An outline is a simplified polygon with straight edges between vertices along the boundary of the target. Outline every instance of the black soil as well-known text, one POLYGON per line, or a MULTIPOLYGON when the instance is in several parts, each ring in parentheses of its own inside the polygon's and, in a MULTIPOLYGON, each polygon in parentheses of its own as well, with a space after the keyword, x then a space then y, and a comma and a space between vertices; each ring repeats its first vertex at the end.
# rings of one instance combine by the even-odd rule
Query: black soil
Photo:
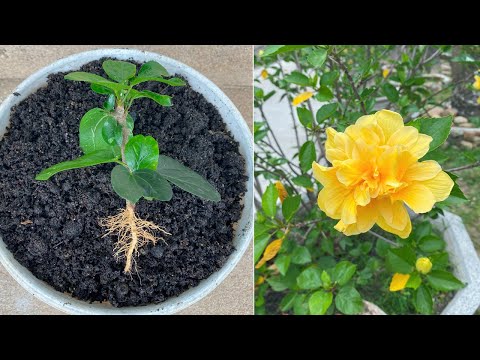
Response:
MULTIPOLYGON (((161 243, 141 249, 137 262, 137 270, 128 275, 123 273, 124 261, 116 261, 113 256, 114 236, 102 238, 103 230, 98 224, 99 219, 115 214, 126 203, 113 192, 110 183, 111 164, 59 173, 46 182, 34 181, 35 175, 48 166, 80 156, 78 129, 81 117, 92 107, 100 107, 106 98, 91 91, 88 84, 64 80, 61 73, 50 76, 48 85, 30 96, 13 109, 10 128, 0 144, 0 234, 15 258, 36 276, 50 284, 59 291, 70 293, 76 298, 89 301, 108 301, 115 306, 130 306, 161 302, 194 286, 220 268, 234 250, 232 225, 240 218, 242 206, 240 201, 246 190, 245 161, 238 151, 238 143, 232 138, 216 108, 188 86, 175 88, 153 83, 145 83, 144 88, 173 96, 173 107, 162 107, 147 99, 137 100, 131 110, 135 123, 135 134, 151 135, 158 140, 161 153, 173 157, 202 175, 220 192, 222 199, 219 203, 204 201, 174 186, 172 201, 166 202, 141 200, 137 206, 137 215, 162 226, 173 235, 166 238, 167 244, 161 243)), ((99 60, 83 66, 81 70, 105 76, 99 60)))

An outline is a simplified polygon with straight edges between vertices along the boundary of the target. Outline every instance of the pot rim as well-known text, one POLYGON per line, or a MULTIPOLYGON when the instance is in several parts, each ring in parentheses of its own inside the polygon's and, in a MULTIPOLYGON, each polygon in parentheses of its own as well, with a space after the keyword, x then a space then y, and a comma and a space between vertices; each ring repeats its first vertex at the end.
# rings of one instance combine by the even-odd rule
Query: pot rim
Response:
POLYGON ((138 314, 171 314, 182 310, 202 299, 210 293, 226 278, 239 262, 249 245, 253 237, 253 185, 251 180, 253 176, 253 137, 244 119, 234 104, 215 84, 193 68, 166 56, 151 52, 132 49, 105 48, 77 53, 60 59, 28 76, 0 105, 0 128, 5 124, 5 129, 0 129, 0 140, 2 138, 8 125, 11 107, 17 104, 41 87, 45 85, 47 75, 55 73, 78 69, 83 64, 105 57, 117 58, 121 60, 132 59, 141 62, 152 60, 160 62, 170 73, 184 76, 194 90, 201 93, 210 103, 216 107, 233 136, 239 143, 239 151, 245 159, 247 180, 247 190, 243 198, 244 206, 240 220, 236 224, 234 239, 235 249, 221 268, 195 286, 185 291, 176 297, 170 297, 162 303, 118 308, 106 303, 91 303, 73 298, 70 294, 61 293, 45 282, 37 278, 27 269, 16 260, 7 248, 0 234, 0 261, 13 278, 26 290, 31 294, 51 306, 62 311, 73 314, 138 314), (21 93, 17 97, 12 93, 21 93))

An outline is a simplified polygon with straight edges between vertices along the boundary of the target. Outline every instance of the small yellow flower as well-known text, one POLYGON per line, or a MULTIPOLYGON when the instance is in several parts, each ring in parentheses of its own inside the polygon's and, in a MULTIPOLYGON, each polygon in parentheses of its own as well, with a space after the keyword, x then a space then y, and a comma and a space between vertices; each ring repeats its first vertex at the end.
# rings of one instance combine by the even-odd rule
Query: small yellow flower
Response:
POLYGON ((475 81, 473 84, 474 89, 479 90, 480 90, 480 76, 475 75, 474 77, 475 81))
POLYGON ((259 50, 258 55, 261 56, 264 54, 264 50, 259 50))
POLYGON ((264 284, 265 278, 263 276, 259 276, 259 277, 256 283, 254 284, 257 285, 257 286, 262 284, 263 282, 264 284))
POLYGON ((389 75, 390 71, 388 68, 384 68, 386 69, 383 69, 382 74, 383 78, 385 78, 389 75))
POLYGON ((288 193, 283 185, 280 181, 276 181, 275 183, 275 187, 277 188, 279 196, 281 202, 282 204, 286 197, 288 197, 288 193))
POLYGON ((409 274, 405 274, 395 273, 391 281, 389 289, 392 292, 399 291, 404 289, 410 277, 410 275, 409 274))
POLYGON ((331 218, 339 220, 334 228, 348 236, 367 232, 376 224, 386 231, 393 233, 403 238, 407 238, 412 230, 411 222, 405 204, 416 213, 425 213, 431 210, 435 202, 443 201, 448 197, 454 184, 448 174, 444 172, 435 160, 418 161, 429 151, 429 145, 432 140, 430 136, 419 133, 417 129, 411 126, 405 126, 400 114, 387 110, 382 110, 374 114, 360 117, 355 124, 346 128, 344 133, 338 132, 332 128, 327 128, 326 158, 333 166, 327 167, 312 162, 313 175, 324 187, 318 195, 318 207, 331 218))
POLYGON ((268 73, 266 69, 263 69, 261 72, 261 76, 263 79, 267 79, 268 77, 268 73))
POLYGON ((296 96, 293 100, 292 105, 296 106, 311 98, 313 95, 313 93, 309 91, 305 92, 304 92, 296 96))
POLYGON ((265 264, 268 261, 274 258, 277 254, 281 247, 284 238, 280 238, 273 241, 267 246, 263 254, 263 257, 260 259, 255 268, 259 268, 265 264))
POLYGON ((432 263, 431 263, 430 259, 426 258, 427 257, 423 257, 416 260, 416 270, 423 274, 427 274, 431 271, 432 267, 432 263))

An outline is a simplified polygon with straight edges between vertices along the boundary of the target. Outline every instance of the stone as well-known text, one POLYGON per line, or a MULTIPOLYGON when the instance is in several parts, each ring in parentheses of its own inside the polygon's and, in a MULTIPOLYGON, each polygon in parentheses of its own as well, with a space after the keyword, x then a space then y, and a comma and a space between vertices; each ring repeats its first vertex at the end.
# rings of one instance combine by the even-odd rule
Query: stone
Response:
POLYGON ((463 124, 468 123, 468 119, 462 116, 455 116, 454 121, 455 124, 459 125, 463 124))
POLYGON ((480 136, 474 136, 473 141, 476 145, 480 144, 480 136))
POLYGON ((475 126, 474 124, 470 123, 465 123, 461 124, 462 127, 467 128, 474 128, 475 126))
POLYGON ((381 308, 374 304, 365 300, 363 301, 364 305, 364 311, 359 315, 386 315, 386 314, 381 308))
POLYGON ((474 132, 464 132, 463 135, 464 140, 471 141, 473 141, 475 137, 477 137, 476 133, 474 132))
POLYGON ((462 140, 460 143, 461 146, 467 149, 473 149, 474 145, 474 144, 468 141, 462 140))
POLYGON ((448 115, 456 116, 458 114, 458 110, 456 108, 448 107, 450 108, 445 108, 441 113, 442 116, 450 116, 448 115))
POLYGON ((442 116, 441 113, 445 110, 442 107, 436 106, 429 110, 428 111, 428 115, 431 117, 435 117, 437 118, 442 116))

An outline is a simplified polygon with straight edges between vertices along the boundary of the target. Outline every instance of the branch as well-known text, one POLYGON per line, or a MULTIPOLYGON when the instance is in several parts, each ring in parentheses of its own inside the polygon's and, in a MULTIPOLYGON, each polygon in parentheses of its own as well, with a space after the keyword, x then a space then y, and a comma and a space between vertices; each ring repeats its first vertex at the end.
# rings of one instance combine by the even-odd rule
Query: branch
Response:
POLYGON ((464 170, 474 168, 480 166, 480 161, 478 161, 476 162, 471 164, 458 167, 452 168, 444 171, 448 171, 451 172, 464 170))
POLYGON ((399 245, 393 241, 388 239, 377 233, 371 230, 368 231, 368 232, 373 235, 379 239, 380 239, 386 242, 395 247, 399 247, 399 245))

